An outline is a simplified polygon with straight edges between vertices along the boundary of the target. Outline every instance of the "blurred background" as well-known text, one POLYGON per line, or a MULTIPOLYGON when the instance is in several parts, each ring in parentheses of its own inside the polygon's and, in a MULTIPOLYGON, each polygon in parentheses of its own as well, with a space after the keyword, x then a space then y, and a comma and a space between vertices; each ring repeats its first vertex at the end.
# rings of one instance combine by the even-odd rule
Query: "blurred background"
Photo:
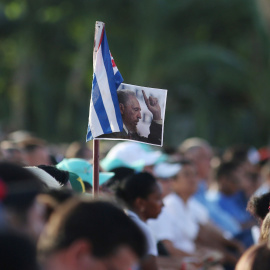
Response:
POLYGON ((86 135, 93 69, 92 60, 95 21, 103 21, 106 25, 106 32, 111 52, 126 83, 159 88, 168 89, 168 94, 165 125, 164 144, 168 146, 175 146, 187 137, 196 136, 205 138, 213 145, 221 147, 241 142, 259 147, 270 143, 270 3, 266 0, 150 0, 146 1, 134 0, 75 0, 0 0, 0 136, 18 129, 28 130, 49 141, 57 143, 84 139, 86 135))

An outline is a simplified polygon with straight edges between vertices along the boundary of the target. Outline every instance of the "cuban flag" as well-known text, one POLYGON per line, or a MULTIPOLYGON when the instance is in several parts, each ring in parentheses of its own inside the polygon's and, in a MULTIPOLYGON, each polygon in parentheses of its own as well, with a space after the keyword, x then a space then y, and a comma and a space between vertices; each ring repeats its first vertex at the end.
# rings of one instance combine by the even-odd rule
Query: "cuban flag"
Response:
POLYGON ((123 79, 118 69, 110 52, 105 31, 105 26, 103 29, 97 51, 92 84, 92 92, 90 104, 88 128, 86 141, 91 140, 103 134, 107 134, 115 132, 120 132, 123 128, 123 124, 117 96, 117 90, 119 86, 123 81, 123 79))

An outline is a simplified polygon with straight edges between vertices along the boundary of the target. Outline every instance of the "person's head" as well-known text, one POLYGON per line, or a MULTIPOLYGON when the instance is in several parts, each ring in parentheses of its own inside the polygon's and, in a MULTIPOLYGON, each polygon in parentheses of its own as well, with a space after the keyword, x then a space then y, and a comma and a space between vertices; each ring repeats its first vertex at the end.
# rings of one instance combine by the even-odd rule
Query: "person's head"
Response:
POLYGON ((218 184, 219 190, 223 193, 227 195, 231 195, 236 193, 236 192, 240 190, 241 186, 241 176, 239 170, 239 164, 233 161, 229 161, 231 162, 224 162, 220 164, 216 171, 216 179, 218 184))
POLYGON ((38 264, 36 258, 36 248, 34 244, 30 239, 23 235, 10 231, 0 231, 0 261, 1 269, 10 270, 39 270, 38 264))
POLYGON ((162 206, 163 206, 161 189, 156 180, 152 175, 146 172, 134 174, 128 177, 120 184, 116 190, 115 195, 120 201, 124 202, 127 207, 135 212, 144 220, 151 218, 157 218, 157 217, 161 211, 162 206))
POLYGON ((146 171, 153 174, 153 169, 154 165, 160 161, 165 158, 160 151, 153 150, 149 147, 144 144, 136 142, 132 142, 128 141, 130 142, 125 142, 119 143, 112 147, 103 160, 101 160, 101 167, 106 171, 111 171, 116 168, 125 167, 133 169, 137 171, 146 171))
POLYGON ((23 167, 28 170, 39 178, 48 188, 49 189, 53 188, 54 189, 60 189, 61 187, 57 180, 44 170, 38 167, 34 166, 25 166, 27 167, 23 167))
POLYGON ((28 170, 17 165, 10 163, 4 162, 0 162, 0 178, 5 185, 7 190, 2 202, 4 209, 7 214, 7 220, 10 227, 21 232, 26 234, 36 240, 40 233, 43 228, 44 223, 43 216, 43 206, 37 202, 36 197, 38 194, 44 191, 45 187, 39 178, 28 170))
POLYGON ((177 175, 181 169, 181 165, 179 164, 173 164, 165 162, 160 162, 162 163, 159 163, 155 166, 153 171, 155 176, 156 176, 157 180, 161 186, 162 190, 162 196, 163 198, 172 192, 172 182, 177 179, 177 175))
POLYGON ((263 165, 260 172, 264 181, 270 185, 270 161, 269 161, 263 165))
POLYGON ((60 186, 71 187, 69 180, 69 172, 64 170, 59 169, 54 166, 48 165, 40 165, 37 167, 43 170, 53 177, 59 184, 60 186))
POLYGON ((121 210, 109 202, 101 201, 81 201, 76 198, 65 203, 54 212, 40 238, 38 245, 38 252, 40 261, 44 263, 45 269, 68 269, 72 270, 79 269, 92 269, 105 270, 109 269, 122 270, 128 270, 136 259, 143 257, 145 254, 146 241, 144 235, 134 222, 121 210))
POLYGON ((136 132, 138 123, 141 118, 141 108, 139 103, 134 92, 130 90, 118 90, 117 92, 120 109, 123 121, 128 130, 132 132, 136 132))
POLYGON ((37 197, 37 201, 44 205, 45 209, 44 217, 46 222, 48 221, 51 215, 56 209, 59 205, 76 196, 74 192, 72 190, 63 188, 64 189, 51 189, 42 194, 39 194, 37 197))
POLYGON ((76 142, 72 142, 67 149, 65 155, 66 158, 81 158, 87 160, 91 160, 92 158, 92 152, 90 148, 88 147, 86 143, 76 142))
POLYGON ((25 165, 32 166, 37 166, 42 164, 45 165, 50 165, 51 163, 49 152, 47 147, 45 141, 42 140, 38 138, 28 138, 18 144, 21 149, 23 154, 23 158, 25 163, 25 165))
MULTIPOLYGON (((93 167, 91 163, 83 159, 77 158, 72 158, 70 159, 64 159, 59 163, 55 166, 59 169, 74 173, 78 175, 82 181, 87 182, 92 186, 93 186, 93 167)), ((114 173, 103 172, 99 172, 99 184, 100 186, 107 182, 110 178, 114 176, 114 173)))
POLYGON ((258 270, 256 269, 263 270, 269 270, 270 268, 270 250, 267 244, 263 244, 255 245, 249 248, 242 256, 238 262, 235 269, 238 270, 258 270))
POLYGON ((179 151, 183 154, 185 159, 192 161, 194 165, 196 168, 199 179, 201 179, 208 180, 208 179, 210 175, 211 168, 210 163, 213 156, 212 150, 211 147, 208 142, 200 138, 190 138, 186 140, 179 146, 179 151))
POLYGON ((269 238, 270 234, 270 213, 268 213, 264 219, 262 223, 260 231, 260 235, 259 242, 262 243, 267 242, 269 238))
POLYGON ((118 167, 110 170, 110 172, 112 172, 116 174, 103 185, 105 185, 112 190, 115 190, 116 187, 119 186, 120 183, 129 176, 134 174, 135 172, 135 170, 131 168, 125 167, 118 167))
POLYGON ((2 141, 0 144, 0 152, 2 153, 3 157, 2 159, 8 161, 6 162, 10 162, 15 163, 19 165, 23 165, 23 158, 22 153, 18 147, 14 142, 10 141, 2 141))
POLYGON ((248 202, 247 209, 259 222, 259 224, 261 224, 266 216, 269 212, 270 196, 270 192, 269 192, 259 196, 252 196, 248 202))
POLYGON ((175 178, 173 178, 172 185, 172 190, 177 194, 184 200, 186 200, 190 197, 195 193, 196 193, 198 185, 198 179, 195 167, 192 162, 188 161, 182 161, 181 164, 181 168, 175 178))

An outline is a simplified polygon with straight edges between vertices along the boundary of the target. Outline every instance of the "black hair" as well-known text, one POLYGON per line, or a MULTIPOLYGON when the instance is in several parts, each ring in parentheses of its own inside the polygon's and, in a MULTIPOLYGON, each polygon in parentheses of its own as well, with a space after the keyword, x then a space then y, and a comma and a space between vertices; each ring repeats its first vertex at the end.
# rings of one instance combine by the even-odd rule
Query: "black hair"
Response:
POLYGON ((75 194, 73 190, 64 188, 60 188, 62 189, 50 189, 45 193, 50 196, 60 204, 63 203, 69 199, 70 199, 75 196, 75 194))
POLYGON ((259 196, 255 196, 255 195, 250 198, 247 205, 247 211, 248 211, 254 216, 263 220, 269 212, 270 196, 270 192, 269 192, 259 196))
POLYGON ((44 165, 38 165, 37 167, 43 170, 49 174, 54 178, 55 178, 57 182, 61 185, 66 185, 69 180, 69 172, 64 170, 61 170, 55 167, 56 166, 44 165))
POLYGON ((124 245, 130 247, 138 257, 144 257, 146 250, 146 240, 143 233, 131 219, 120 209, 111 203, 103 201, 80 201, 73 199, 60 207, 53 213, 42 235, 41 235, 38 247, 40 258, 46 260, 46 257, 53 253, 67 248, 77 240, 82 239, 87 241, 91 244, 93 257, 102 258, 112 255, 118 247, 124 245))
POLYGON ((0 261, 1 269, 10 270, 39 270, 38 264, 36 258, 36 248, 34 244, 27 237, 17 233, 9 231, 0 231, 0 261))
POLYGON ((226 150, 223 156, 224 160, 229 161, 244 162, 248 159, 248 152, 250 148, 250 146, 242 144, 240 144, 232 146, 226 150))
POLYGON ((43 192, 45 188, 43 184, 38 177, 31 173, 30 171, 15 164, 7 162, 0 162, 0 178, 4 183, 7 188, 7 193, 3 200, 3 205, 9 209, 15 212, 22 222, 26 220, 27 214, 28 209, 31 207, 37 194, 43 192))
POLYGON ((128 177, 121 183, 119 185, 116 189, 116 190, 115 194, 117 198, 124 202, 129 208, 132 208, 134 202, 137 198, 141 198, 146 199, 154 190, 157 184, 156 179, 149 173, 145 172, 141 172, 141 173, 134 174, 128 177))
POLYGON ((115 172, 115 175, 107 181, 104 185, 110 188, 114 189, 125 179, 129 176, 135 173, 135 170, 130 168, 124 167, 120 167, 110 170, 110 172, 115 172))
POLYGON ((233 161, 228 161, 230 162, 225 162, 221 163, 219 167, 217 168, 216 173, 216 179, 218 180, 223 177, 228 177, 232 175, 232 173, 233 173, 239 168, 240 164, 240 163, 233 161))

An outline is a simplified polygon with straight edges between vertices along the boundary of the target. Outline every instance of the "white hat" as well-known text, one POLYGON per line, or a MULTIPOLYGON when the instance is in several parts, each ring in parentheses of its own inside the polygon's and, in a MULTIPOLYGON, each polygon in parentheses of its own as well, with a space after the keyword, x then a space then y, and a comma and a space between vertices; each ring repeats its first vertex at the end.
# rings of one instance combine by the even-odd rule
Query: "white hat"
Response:
POLYGON ((23 167, 25 168, 35 175, 44 183, 50 188, 54 188, 57 189, 61 188, 61 185, 57 182, 58 181, 49 174, 43 170, 37 167, 33 166, 26 166, 28 167, 23 167))
POLYGON ((164 163, 160 163, 155 166, 153 171, 154 171, 155 176, 157 176, 159 178, 170 178, 176 175, 181 169, 182 168, 180 164, 165 163, 164 161, 164 163))
MULTIPOLYGON (((110 150, 105 158, 101 161, 101 165, 104 169, 108 171, 117 167, 113 165, 115 160, 119 161, 120 160, 124 164, 130 167, 134 167, 140 163, 144 166, 141 167, 153 165, 158 161, 162 154, 160 151, 147 151, 142 147, 140 143, 130 142, 123 142, 125 143, 120 143, 115 146, 110 150)), ((118 161, 117 164, 119 163, 118 161)))

